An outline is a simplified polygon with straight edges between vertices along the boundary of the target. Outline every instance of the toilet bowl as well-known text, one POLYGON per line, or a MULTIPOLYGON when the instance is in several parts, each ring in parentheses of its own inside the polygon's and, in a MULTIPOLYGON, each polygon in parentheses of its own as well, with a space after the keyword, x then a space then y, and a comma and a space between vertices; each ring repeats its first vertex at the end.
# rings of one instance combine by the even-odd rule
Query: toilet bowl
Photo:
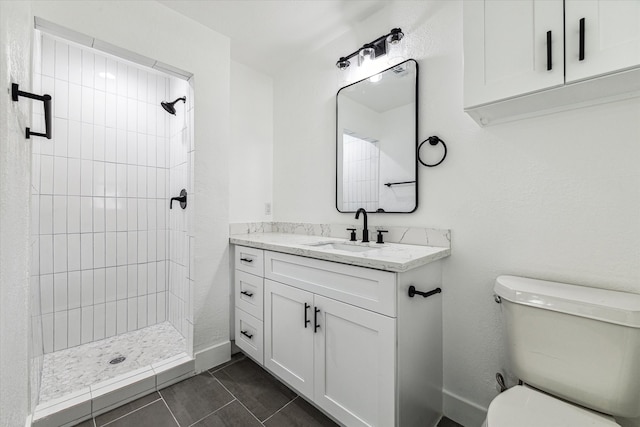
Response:
POLYGON ((496 302, 499 302, 505 327, 510 373, 527 385, 513 387, 498 395, 489 406, 484 427, 608 427, 619 426, 612 416, 630 418, 640 417, 640 295, 621 292, 512 276, 499 276, 494 287, 496 302))
POLYGON ((529 387, 519 385, 507 390, 495 398, 491 403, 483 427, 620 427, 612 417, 566 402, 529 387))

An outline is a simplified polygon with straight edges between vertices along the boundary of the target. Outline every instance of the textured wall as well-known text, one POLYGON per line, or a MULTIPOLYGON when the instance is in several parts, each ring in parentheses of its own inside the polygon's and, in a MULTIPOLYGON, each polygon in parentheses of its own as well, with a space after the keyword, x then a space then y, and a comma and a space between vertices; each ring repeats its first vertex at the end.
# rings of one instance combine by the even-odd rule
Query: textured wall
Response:
POLYGON ((337 58, 394 27, 402 27, 407 37, 401 42, 406 55, 420 61, 419 139, 436 134, 446 141, 450 152, 445 162, 435 169, 420 168, 419 210, 409 215, 369 215, 370 225, 428 226, 452 229, 452 256, 444 261, 444 362, 445 414, 468 425, 480 425, 484 410, 496 393, 494 375, 505 368, 504 350, 498 306, 493 302, 492 289, 497 274, 516 274, 640 293, 640 169, 637 164, 640 157, 640 100, 627 100, 481 129, 462 110, 462 2, 456 1, 432 1, 424 2, 395 2, 319 51, 286 66, 275 80, 274 220, 322 223, 348 223, 353 215, 340 214, 334 209, 335 95, 344 79, 334 65, 337 58))
POLYGON ((13 102, 9 90, 11 83, 20 83, 20 90, 31 90, 30 4, 20 2, 0 2, 0 95, 0 152, 0 384, 0 426, 22 426, 29 411, 29 358, 28 341, 30 336, 29 323, 29 218, 31 147, 30 140, 25 139, 25 128, 31 124, 31 101, 21 97, 19 102, 13 102))
POLYGON ((229 219, 231 223, 249 221, 271 221, 272 215, 265 213, 265 203, 272 203, 273 129, 273 79, 240 63, 231 61, 231 142, 228 160, 233 167, 229 168, 229 219))

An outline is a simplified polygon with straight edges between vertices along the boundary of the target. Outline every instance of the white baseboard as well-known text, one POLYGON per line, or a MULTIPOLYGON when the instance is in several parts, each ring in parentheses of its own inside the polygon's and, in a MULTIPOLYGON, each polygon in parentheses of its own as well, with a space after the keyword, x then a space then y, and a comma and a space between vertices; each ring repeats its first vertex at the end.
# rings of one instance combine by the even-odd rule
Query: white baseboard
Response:
POLYGON ((486 418, 487 410, 488 409, 461 397, 447 390, 443 390, 443 411, 445 416, 458 423, 466 427, 480 427, 486 418))
POLYGON ((203 350, 196 352, 194 356, 195 360, 195 369, 196 375, 211 368, 226 362, 230 360, 231 350, 231 341, 225 341, 225 342, 215 345, 203 350))

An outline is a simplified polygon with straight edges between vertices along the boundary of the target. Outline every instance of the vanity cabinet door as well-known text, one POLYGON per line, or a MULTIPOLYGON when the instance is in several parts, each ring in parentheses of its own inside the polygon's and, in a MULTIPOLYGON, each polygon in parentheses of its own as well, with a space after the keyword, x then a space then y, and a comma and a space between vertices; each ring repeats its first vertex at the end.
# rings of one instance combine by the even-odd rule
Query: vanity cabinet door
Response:
POLYGON ((313 398, 314 328, 313 294, 293 287, 265 279, 264 342, 264 363, 266 367, 306 397, 313 398))
POLYGON ((493 0, 463 1, 464 37, 464 101, 465 109, 524 94, 564 85, 564 62, 563 43, 564 39, 563 0, 525 0, 513 1, 493 0))
POLYGON ((344 424, 350 426, 376 426, 385 427, 395 425, 395 414, 396 392, 395 382, 396 344, 396 319, 382 315, 331 299, 315 295, 314 300, 315 307, 319 309, 319 328, 314 335, 315 355, 315 379, 314 402, 344 424))
POLYGON ((565 0, 566 40, 566 79, 567 83, 638 66, 640 65, 640 2, 636 0, 594 0, 590 1, 578 0, 565 0), (581 33, 583 39, 584 53, 580 56, 581 33), (581 20, 583 29, 581 32, 581 20))

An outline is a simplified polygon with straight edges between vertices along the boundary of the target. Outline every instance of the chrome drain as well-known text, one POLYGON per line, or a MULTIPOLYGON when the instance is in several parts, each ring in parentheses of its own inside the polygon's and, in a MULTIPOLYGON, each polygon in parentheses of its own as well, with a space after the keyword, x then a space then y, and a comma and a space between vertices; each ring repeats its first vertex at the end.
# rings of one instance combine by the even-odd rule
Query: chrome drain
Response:
POLYGON ((109 361, 109 363, 113 365, 118 364, 124 361, 127 358, 124 356, 120 356, 115 358, 114 358, 109 361))

